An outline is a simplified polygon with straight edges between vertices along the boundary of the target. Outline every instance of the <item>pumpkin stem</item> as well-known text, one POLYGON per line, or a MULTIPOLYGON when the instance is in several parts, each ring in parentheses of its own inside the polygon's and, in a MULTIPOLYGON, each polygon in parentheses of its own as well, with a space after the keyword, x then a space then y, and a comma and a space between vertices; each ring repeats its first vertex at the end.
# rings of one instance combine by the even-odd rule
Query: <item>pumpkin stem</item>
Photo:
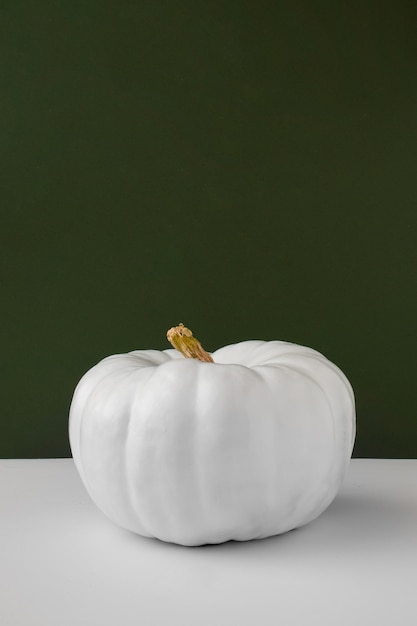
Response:
POLYGON ((195 358, 204 362, 214 362, 210 354, 203 349, 200 343, 193 335, 191 330, 185 327, 183 323, 181 323, 177 326, 172 328, 167 331, 167 338, 173 347, 182 353, 187 358, 195 358))

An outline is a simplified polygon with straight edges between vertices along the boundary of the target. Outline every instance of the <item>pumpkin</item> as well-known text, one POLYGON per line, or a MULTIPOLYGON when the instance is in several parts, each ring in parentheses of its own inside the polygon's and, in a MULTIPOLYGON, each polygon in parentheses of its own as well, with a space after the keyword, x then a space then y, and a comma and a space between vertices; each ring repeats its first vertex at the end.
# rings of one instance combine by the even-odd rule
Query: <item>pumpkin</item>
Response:
POLYGON ((158 350, 138 350, 105 358, 86 373, 77 385, 70 408, 69 435, 73 458, 82 480, 93 501, 115 523, 138 534, 188 546, 263 538, 285 532, 308 523, 319 516, 335 498, 349 464, 355 437, 355 404, 352 386, 340 369, 316 350, 284 341, 251 340, 225 346, 209 355, 189 330, 181 324, 167 332, 174 349, 158 350))

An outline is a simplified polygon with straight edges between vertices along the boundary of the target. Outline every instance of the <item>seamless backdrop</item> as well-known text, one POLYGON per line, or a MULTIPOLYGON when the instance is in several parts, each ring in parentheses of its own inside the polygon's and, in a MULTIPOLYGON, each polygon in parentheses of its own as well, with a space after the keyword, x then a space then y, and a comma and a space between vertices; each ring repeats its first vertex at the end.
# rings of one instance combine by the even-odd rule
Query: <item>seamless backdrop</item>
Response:
POLYGON ((109 354, 142 348, 166 349, 165 330, 181 321, 192 328, 208 351, 246 338, 281 339, 314 347, 336 362, 351 380, 357 398, 358 428, 355 456, 417 457, 416 372, 417 337, 416 250, 417 41, 415 36, 416 4, 405 0, 345 2, 202 0, 167 1, 5 0, 0 8, 1 349, 2 353, 0 457, 69 457, 67 430, 68 409, 74 387, 85 370, 109 354))

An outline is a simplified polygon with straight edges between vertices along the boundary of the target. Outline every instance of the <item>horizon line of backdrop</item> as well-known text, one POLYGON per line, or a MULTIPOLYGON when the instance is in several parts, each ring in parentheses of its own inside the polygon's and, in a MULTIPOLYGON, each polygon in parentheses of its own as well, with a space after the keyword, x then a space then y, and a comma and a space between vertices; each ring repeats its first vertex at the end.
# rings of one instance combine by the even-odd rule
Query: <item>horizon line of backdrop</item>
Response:
POLYGON ((279 339, 310 346, 322 352, 345 372, 355 391, 358 418, 355 457, 416 458, 417 448, 415 364, 417 304, 416 287, 416 206, 417 82, 415 77, 417 5, 405 1, 301 2, 184 1, 180 3, 76 0, 68 4, 45 0, 34 3, 4 1, 0 10, 1 90, 1 172, 2 400, 0 457, 69 457, 67 413, 74 388, 84 372, 106 355, 138 349, 167 349, 165 330, 181 321, 192 328, 207 350, 247 339, 279 339))

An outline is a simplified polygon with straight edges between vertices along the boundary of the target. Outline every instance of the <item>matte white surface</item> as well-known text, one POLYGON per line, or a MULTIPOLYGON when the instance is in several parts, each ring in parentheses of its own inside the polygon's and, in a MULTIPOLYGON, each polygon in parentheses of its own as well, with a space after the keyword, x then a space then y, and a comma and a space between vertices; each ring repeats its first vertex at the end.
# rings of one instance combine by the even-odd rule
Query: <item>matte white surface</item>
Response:
POLYGON ((417 625, 417 460, 353 460, 341 492, 323 515, 309 525, 281 536, 250 542, 188 548, 138 536, 114 526, 92 503, 86 493, 71 459, 44 460, 0 460, 0 626, 278 626, 417 625))

